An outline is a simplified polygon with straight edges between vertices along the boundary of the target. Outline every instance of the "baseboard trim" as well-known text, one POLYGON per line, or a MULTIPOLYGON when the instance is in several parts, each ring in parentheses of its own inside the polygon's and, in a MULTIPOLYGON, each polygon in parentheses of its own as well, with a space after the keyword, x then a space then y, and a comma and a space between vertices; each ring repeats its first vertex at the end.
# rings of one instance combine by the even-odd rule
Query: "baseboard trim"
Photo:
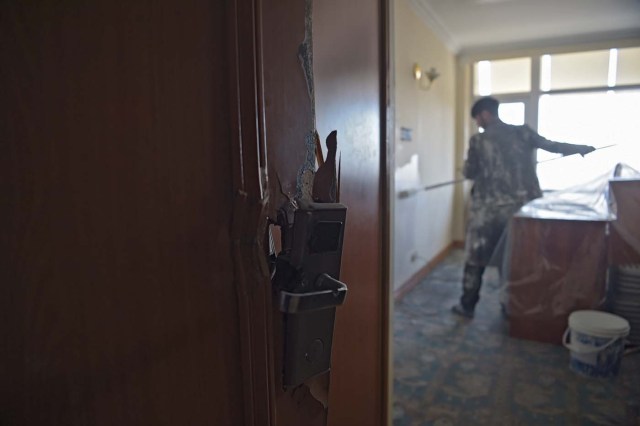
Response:
POLYGON ((453 241, 429 261, 420 269, 394 291, 394 301, 399 301, 408 293, 416 287, 420 282, 427 275, 441 262, 449 255, 452 250, 462 248, 464 247, 464 241, 453 241))
POLYGON ((465 242, 462 240, 456 240, 451 243, 451 249, 464 249, 465 242))

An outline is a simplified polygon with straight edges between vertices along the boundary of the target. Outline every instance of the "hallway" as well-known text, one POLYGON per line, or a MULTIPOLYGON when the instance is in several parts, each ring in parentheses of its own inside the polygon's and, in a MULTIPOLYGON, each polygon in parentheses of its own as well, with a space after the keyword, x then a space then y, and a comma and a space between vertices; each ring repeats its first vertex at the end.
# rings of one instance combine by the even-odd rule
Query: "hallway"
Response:
POLYGON ((491 269, 487 271, 475 318, 470 322, 450 314, 450 307, 456 303, 459 296, 464 256, 462 250, 456 250, 440 264, 411 292, 395 305, 394 320, 394 426, 427 425, 636 425, 640 418, 640 352, 624 357, 619 377, 609 380, 584 379, 568 370, 569 354, 563 347, 510 338, 507 324, 500 313, 497 273, 491 269))

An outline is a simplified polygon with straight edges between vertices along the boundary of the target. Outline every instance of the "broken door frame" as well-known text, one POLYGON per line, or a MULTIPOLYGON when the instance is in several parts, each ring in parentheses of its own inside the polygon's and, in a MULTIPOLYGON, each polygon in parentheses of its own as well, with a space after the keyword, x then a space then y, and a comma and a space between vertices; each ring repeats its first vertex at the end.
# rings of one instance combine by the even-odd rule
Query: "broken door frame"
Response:
MULTIPOLYGON (((245 426, 275 426, 276 416, 273 329, 271 282, 265 255, 264 234, 267 224, 267 155, 265 129, 265 114, 262 60, 262 0, 229 0, 228 4, 230 109, 232 130, 233 206, 232 244, 238 309, 238 319, 241 331, 240 340, 243 370, 242 374, 244 398, 245 426)), ((391 414, 393 374, 391 349, 392 271, 391 231, 394 158, 393 126, 391 33, 391 0, 377 0, 379 9, 380 97, 380 225, 381 245, 380 262, 382 317, 381 346, 380 425, 391 424, 391 414)))

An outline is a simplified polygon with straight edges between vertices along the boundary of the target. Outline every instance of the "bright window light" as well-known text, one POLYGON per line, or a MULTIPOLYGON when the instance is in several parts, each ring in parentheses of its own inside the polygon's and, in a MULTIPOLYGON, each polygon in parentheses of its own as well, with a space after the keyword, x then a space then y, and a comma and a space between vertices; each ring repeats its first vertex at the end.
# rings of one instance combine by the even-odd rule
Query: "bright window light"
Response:
POLYGON ((499 108, 499 116, 502 121, 508 124, 517 125, 521 125, 525 124, 525 104, 522 102, 512 102, 510 103, 500 103, 499 108))
POLYGON ((490 61, 479 61, 478 64, 478 82, 479 86, 478 91, 480 96, 486 96, 491 95, 492 91, 491 86, 491 65, 490 61))
MULTIPOLYGON (((549 91, 558 90, 590 88, 600 88, 606 86, 610 60, 610 49, 602 50, 582 52, 555 54, 550 54, 550 64, 548 81, 549 91)), ((541 70, 541 81, 544 77, 545 72, 541 70)))
POLYGON ((609 57, 608 79, 607 81, 608 87, 614 87, 616 84, 617 69, 618 55, 618 49, 611 49, 609 57))
POLYGON ((541 62, 540 85, 540 89, 545 92, 550 90, 551 84, 551 55, 543 55, 541 58, 541 62))
POLYGON ((584 93, 571 93, 541 96, 539 106, 539 118, 538 129, 540 134, 549 139, 556 141, 592 145, 598 149, 584 157, 577 154, 552 161, 557 155, 538 149, 538 175, 542 188, 548 190, 558 190, 585 183, 596 177, 612 171, 617 163, 624 163, 640 171, 640 147, 637 142, 637 136, 640 132, 640 121, 636 119, 640 114, 640 90, 627 90, 609 94, 604 92, 584 93))

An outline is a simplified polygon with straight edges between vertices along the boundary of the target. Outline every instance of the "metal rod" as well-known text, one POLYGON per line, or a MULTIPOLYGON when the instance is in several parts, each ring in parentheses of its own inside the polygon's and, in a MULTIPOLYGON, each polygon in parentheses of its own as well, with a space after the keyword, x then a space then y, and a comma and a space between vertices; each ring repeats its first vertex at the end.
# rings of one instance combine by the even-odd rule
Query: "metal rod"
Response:
POLYGON ((398 198, 402 199, 407 198, 421 191, 426 191, 441 187, 455 184, 460 183, 466 180, 462 178, 458 179, 427 186, 422 187, 398 192, 398 198))
MULTIPOLYGON (((565 158, 577 154, 572 154, 568 155, 565 155, 548 159, 546 160, 538 161, 537 164, 545 163, 550 161, 554 161, 556 160, 565 158)), ((592 152, 612 147, 617 146, 617 144, 613 144, 609 145, 597 148, 593 151, 592 152)))
MULTIPOLYGON (((463 182, 466 180, 462 178, 449 181, 435 184, 412 189, 408 190, 398 191, 398 198, 400 199, 407 198, 421 191, 427 191, 438 188, 463 182)), ((576 154, 572 154, 553 158, 537 162, 538 164, 556 160, 568 157, 576 154)), ((597 148, 593 152, 612 147, 618 145, 616 144, 609 145, 597 148)))
POLYGON ((445 186, 463 182, 466 180, 463 178, 459 179, 458 179, 446 182, 436 184, 423 187, 419 189, 425 191, 445 186))

